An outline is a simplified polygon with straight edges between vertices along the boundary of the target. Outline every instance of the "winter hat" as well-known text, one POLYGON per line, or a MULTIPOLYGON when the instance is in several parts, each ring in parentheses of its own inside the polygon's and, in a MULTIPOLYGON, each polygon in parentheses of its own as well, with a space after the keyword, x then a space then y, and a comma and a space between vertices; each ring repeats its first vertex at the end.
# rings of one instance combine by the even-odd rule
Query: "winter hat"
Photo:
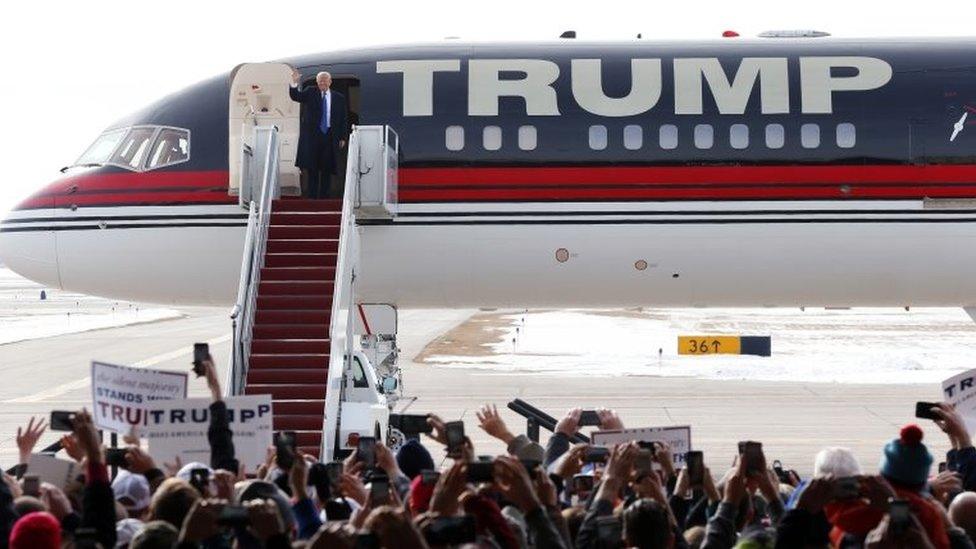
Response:
POLYGON ((421 471, 427 469, 434 469, 435 465, 433 460, 427 449, 423 447, 419 441, 415 439, 411 439, 401 446, 396 455, 396 460, 400 469, 407 477, 412 479, 421 473, 421 471))
POLYGON ((60 549, 61 541, 61 527, 59 521, 51 514, 47 512, 34 512, 23 516, 14 524, 9 540, 9 549, 60 549))
POLYGON ((885 445, 880 465, 880 473, 888 479, 902 485, 912 487, 921 487, 926 483, 933 460, 932 456, 922 442, 923 432, 920 427, 914 424, 909 424, 902 428, 898 439, 894 439, 885 445))
POLYGON ((418 515, 428 510, 434 489, 434 485, 428 485, 423 482, 423 476, 418 474, 413 479, 410 485, 408 504, 411 511, 416 515, 418 515))
POLYGON ((135 474, 123 469, 118 474, 112 484, 112 488, 115 500, 119 502, 125 507, 127 511, 141 511, 149 506, 151 499, 151 493, 148 481, 142 474, 135 474))
POLYGON ((144 523, 137 519, 128 518, 117 521, 116 526, 117 539, 115 548, 119 548, 128 547, 132 541, 143 529, 144 523))

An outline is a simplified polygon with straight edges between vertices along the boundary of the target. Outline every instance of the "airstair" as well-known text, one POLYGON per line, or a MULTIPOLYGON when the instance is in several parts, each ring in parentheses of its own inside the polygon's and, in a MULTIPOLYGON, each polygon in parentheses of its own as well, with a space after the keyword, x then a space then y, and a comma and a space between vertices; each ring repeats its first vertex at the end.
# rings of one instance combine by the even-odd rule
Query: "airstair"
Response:
POLYGON ((240 172, 240 202, 249 212, 237 302, 232 313, 234 333, 232 366, 229 371, 228 392, 233 395, 271 395, 275 431, 295 431, 300 451, 332 460, 344 441, 340 437, 342 420, 364 422, 349 415, 361 413, 350 396, 363 386, 354 380, 353 365, 358 348, 354 331, 355 279, 359 264, 359 240, 356 217, 395 216, 397 142, 395 133, 385 126, 357 126, 350 135, 344 194, 342 200, 316 200, 282 197, 278 167, 289 161, 280 158, 281 144, 277 127, 254 125, 242 148, 240 172))

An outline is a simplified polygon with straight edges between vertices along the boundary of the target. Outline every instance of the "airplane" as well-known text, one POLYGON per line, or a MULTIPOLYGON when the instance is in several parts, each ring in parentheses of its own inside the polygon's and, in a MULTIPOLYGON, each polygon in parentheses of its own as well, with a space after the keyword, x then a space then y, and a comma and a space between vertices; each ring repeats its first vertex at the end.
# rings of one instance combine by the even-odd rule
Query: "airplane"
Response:
MULTIPOLYGON (((976 145, 966 133, 944 138, 956 120, 946 99, 976 90, 975 39, 853 39, 801 36, 790 38, 594 42, 571 39, 510 43, 446 41, 335 51, 280 60, 312 80, 318 71, 329 71, 359 124, 390 125, 400 136, 398 215, 359 223, 363 263, 356 299, 405 307, 813 306, 976 306, 976 145)), ((236 295, 247 214, 238 202, 230 153, 240 142, 228 120, 235 117, 231 71, 192 85, 110 125, 63 175, 16 206, 0 224, 0 261, 25 277, 51 287, 120 299, 175 304, 233 304, 236 295)), ((292 163, 298 106, 287 101, 288 82, 262 90, 282 109, 283 181, 298 178, 292 163)))
POLYGON ((950 138, 950 142, 954 141, 959 134, 964 128, 969 113, 967 110, 953 126, 953 130, 950 138))

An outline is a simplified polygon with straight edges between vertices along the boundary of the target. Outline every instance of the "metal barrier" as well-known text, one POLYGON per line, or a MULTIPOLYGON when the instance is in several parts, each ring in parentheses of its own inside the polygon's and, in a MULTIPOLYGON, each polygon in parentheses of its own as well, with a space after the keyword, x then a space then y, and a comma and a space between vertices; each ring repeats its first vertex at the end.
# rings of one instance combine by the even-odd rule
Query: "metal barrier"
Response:
MULTIPOLYGON (((539 427, 544 428, 551 432, 554 432, 558 421, 553 417, 539 409, 520 399, 517 398, 507 404, 509 409, 526 418, 527 422, 527 437, 534 442, 539 442, 539 427)), ((584 435, 577 433, 570 438, 571 442, 578 443, 587 443, 591 440, 584 435)))

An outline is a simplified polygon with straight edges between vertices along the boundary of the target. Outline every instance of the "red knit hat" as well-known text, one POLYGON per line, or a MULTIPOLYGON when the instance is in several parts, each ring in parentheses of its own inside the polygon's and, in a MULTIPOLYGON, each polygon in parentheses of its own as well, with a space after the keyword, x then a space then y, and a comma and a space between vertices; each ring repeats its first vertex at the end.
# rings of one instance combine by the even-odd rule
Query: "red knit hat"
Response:
POLYGON ((47 512, 32 512, 21 517, 14 525, 10 535, 9 549, 59 549, 61 544, 61 527, 59 521, 51 514, 47 512))
POLYGON ((424 484, 422 475, 417 475, 410 484, 409 502, 408 502, 410 510, 415 514, 419 514, 428 511, 434 489, 434 485, 430 485, 424 484))

